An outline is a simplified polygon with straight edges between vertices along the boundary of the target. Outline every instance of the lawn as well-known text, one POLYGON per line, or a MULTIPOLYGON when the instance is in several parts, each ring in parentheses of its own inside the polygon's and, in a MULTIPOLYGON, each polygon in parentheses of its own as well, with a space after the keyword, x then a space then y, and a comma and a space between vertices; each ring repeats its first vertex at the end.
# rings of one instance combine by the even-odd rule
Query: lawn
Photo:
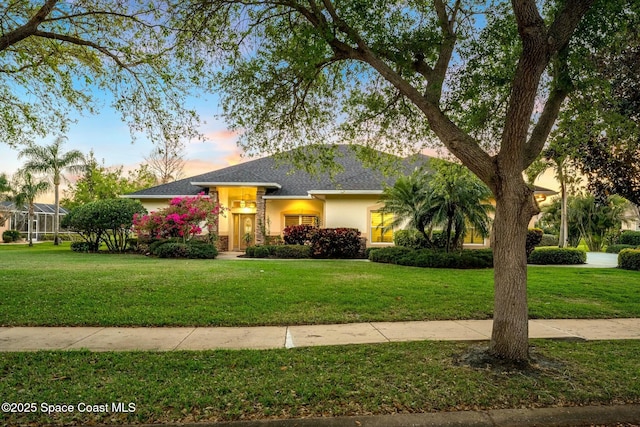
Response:
MULTIPOLYGON (((532 353, 537 362, 528 370, 473 368, 458 362, 477 344, 434 341, 250 351, 92 353, 87 351, 12 353, 0 353, 0 394, 4 402, 33 403, 34 413, 0 413, 0 425, 153 423, 401 413, 481 409, 640 403, 640 387, 637 365, 640 341, 584 342, 533 340, 532 353), (74 405, 74 412, 44 414, 47 404, 74 405), (132 413, 115 413, 111 404, 121 404, 132 413), (86 413, 86 405, 97 405, 86 413)), ((355 261, 163 260, 131 255, 79 254, 47 244, 32 247, 0 245, 0 325, 267 325, 402 320, 490 318, 492 309, 492 270, 432 270, 355 261)), ((529 296, 531 317, 561 318, 640 317, 640 273, 613 269, 537 267, 530 269, 529 296)))
MULTIPOLYGON (((32 247, 0 245, 0 326, 29 325, 53 326, 64 325, 125 326, 190 326, 279 325, 389 321, 460 319, 487 319, 491 317, 493 304, 492 270, 423 269, 358 261, 318 260, 166 260, 134 255, 81 254, 46 243, 32 247)), ((536 267, 529 270, 529 303, 531 318, 587 318, 640 317, 640 273, 615 269, 593 269, 550 267, 536 267)))
POLYGON ((75 424, 103 424, 210 421, 265 418, 405 413, 477 409, 564 406, 640 402, 640 381, 637 362, 640 346, 638 341, 588 342, 534 341, 533 355, 546 358, 546 363, 526 371, 480 369, 458 364, 455 360, 474 344, 443 342, 425 342, 253 351, 95 353, 77 352, 0 353, 0 394, 5 402, 36 402, 37 412, 30 414, 0 414, 0 424, 10 425, 75 424), (108 405, 113 402, 136 404, 134 413, 85 412, 42 414, 42 403, 108 405))

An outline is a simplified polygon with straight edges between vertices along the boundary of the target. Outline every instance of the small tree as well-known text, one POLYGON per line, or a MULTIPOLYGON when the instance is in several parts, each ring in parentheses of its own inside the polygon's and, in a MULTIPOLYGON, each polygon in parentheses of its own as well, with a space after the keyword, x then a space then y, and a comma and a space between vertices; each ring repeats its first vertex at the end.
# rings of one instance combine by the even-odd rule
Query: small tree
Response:
POLYGON ((97 251, 103 241, 110 252, 122 252, 126 251, 127 240, 132 231, 133 219, 136 215, 146 214, 146 210, 139 201, 128 199, 109 199, 92 202, 73 209, 63 218, 62 225, 80 234, 85 241, 89 243, 91 251, 97 251))
POLYGON ((211 243, 217 237, 215 232, 219 215, 224 214, 224 208, 218 203, 202 193, 194 197, 180 197, 172 199, 169 206, 147 215, 141 215, 137 214, 133 216, 134 231, 140 236, 162 239, 169 238, 179 238, 186 242, 203 231, 203 226, 207 230, 211 243))

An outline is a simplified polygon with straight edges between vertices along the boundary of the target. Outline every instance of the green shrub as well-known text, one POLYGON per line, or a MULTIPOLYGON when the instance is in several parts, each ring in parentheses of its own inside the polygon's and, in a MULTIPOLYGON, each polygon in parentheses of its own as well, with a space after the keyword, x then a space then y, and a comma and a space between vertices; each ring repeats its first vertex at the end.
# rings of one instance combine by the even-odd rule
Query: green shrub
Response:
POLYGON ((623 269, 632 270, 640 270, 640 249, 622 249, 618 255, 618 267, 623 269))
POLYGON ((370 261, 377 262, 390 263, 407 266, 434 268, 456 268, 460 269, 477 268, 493 268, 493 254, 491 249, 469 250, 450 252, 448 253, 441 250, 427 249, 421 249, 415 250, 404 247, 385 247, 370 251, 370 261))
POLYGON ((608 253, 619 253, 621 250, 626 249, 635 249, 636 247, 632 245, 622 244, 615 244, 607 246, 606 251, 608 253))
POLYGON ((537 246, 541 243, 543 235, 543 230, 538 228, 529 229, 527 233, 526 242, 526 252, 528 258, 535 248, 537 246))
POLYGON ((263 245, 257 245, 253 246, 246 247, 246 256, 252 258, 266 258, 271 255, 271 251, 269 246, 263 245))
POLYGON ((10 243, 20 241, 21 237, 21 233, 17 230, 7 230, 3 232, 2 237, 4 243, 10 243))
POLYGON ((300 245, 278 245, 276 246, 272 246, 270 247, 272 255, 278 258, 288 259, 297 259, 312 258, 312 249, 310 246, 300 245))
POLYGON ((187 248, 187 244, 167 241, 165 243, 156 247, 153 253, 160 258, 187 258, 187 254, 188 252, 187 248))
POLYGON ((493 254, 491 249, 457 251, 449 253, 437 250, 422 249, 406 254, 398 260, 398 265, 432 268, 453 268, 460 269, 483 268, 493 268, 493 254))
POLYGON ((528 263, 532 264, 555 265, 563 265, 584 264, 586 261, 586 252, 583 250, 575 248, 565 248, 541 247, 536 249, 528 256, 528 263))
POLYGON ((380 247, 370 247, 366 248, 365 253, 365 257, 366 259, 370 259, 370 255, 372 251, 375 251, 384 247, 384 246, 380 247))
POLYGON ((444 232, 440 230, 432 231, 431 236, 431 242, 428 241, 422 233, 415 229, 408 230, 399 230, 394 233, 394 245, 416 249, 436 248, 441 249, 446 248, 446 237, 444 232))
POLYGON ((391 246, 389 247, 377 248, 369 253, 369 259, 374 262, 384 263, 388 263, 397 264, 398 260, 403 256, 413 251, 412 249, 406 247, 398 246, 391 246))
POLYGON ((399 230, 394 232, 393 239, 394 244, 397 246, 405 247, 413 249, 420 249, 429 247, 429 243, 422 233, 415 229, 410 229, 408 230, 399 230))
POLYGON ((214 244, 212 244, 205 242, 197 242, 187 242, 187 258, 192 259, 214 259, 218 255, 218 251, 214 244))
POLYGON ((540 242, 537 246, 556 246, 556 248, 559 244, 559 237, 555 235, 551 234, 543 234, 543 235, 540 242))
POLYGON ((156 247, 154 254, 161 258, 178 258, 201 259, 212 259, 216 257, 218 253, 216 247, 208 243, 194 242, 183 243, 172 241, 164 241, 164 243, 156 247))
POLYGON ((624 230, 620 235, 619 240, 619 244, 631 245, 636 247, 640 246, 640 231, 636 231, 624 230))
POLYGON ((153 241, 148 245, 148 252, 154 255, 159 255, 155 252, 157 252, 158 248, 166 244, 171 243, 178 243, 174 240, 170 239, 161 239, 153 241))
POLYGON ((82 241, 78 242, 72 242, 70 245, 71 250, 75 252, 81 252, 85 253, 92 252, 97 252, 99 248, 99 247, 94 244, 96 243, 91 242, 82 241))

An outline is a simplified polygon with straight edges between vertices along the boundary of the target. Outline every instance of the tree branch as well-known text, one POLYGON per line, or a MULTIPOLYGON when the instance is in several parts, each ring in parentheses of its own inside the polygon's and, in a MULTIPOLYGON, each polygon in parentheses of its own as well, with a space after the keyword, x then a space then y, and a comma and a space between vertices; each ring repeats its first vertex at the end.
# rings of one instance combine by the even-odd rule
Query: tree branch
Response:
POLYGON ((27 23, 1 36, 0 37, 0 51, 3 51, 12 45, 34 34, 38 27, 46 18, 51 12, 55 6, 58 0, 47 0, 45 4, 31 17, 27 23))
POLYGON ((62 41, 77 45, 90 47, 102 53, 113 60, 119 66, 135 74, 131 69, 131 65, 123 63, 119 57, 105 47, 101 46, 96 43, 72 36, 42 31, 35 31, 32 35, 39 37, 62 41))

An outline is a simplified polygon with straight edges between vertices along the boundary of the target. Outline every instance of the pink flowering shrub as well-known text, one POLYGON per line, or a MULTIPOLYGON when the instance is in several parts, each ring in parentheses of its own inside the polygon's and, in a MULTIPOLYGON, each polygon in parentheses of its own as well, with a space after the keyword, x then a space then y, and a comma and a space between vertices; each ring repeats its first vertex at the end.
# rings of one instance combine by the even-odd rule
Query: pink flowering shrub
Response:
POLYGON ((219 215, 224 215, 225 208, 202 193, 192 197, 178 197, 171 200, 169 206, 147 215, 134 215, 133 222, 133 229, 139 237, 162 239, 173 238, 179 238, 186 242, 203 231, 203 227, 209 232, 210 240, 216 237, 213 231, 218 222, 219 215))

